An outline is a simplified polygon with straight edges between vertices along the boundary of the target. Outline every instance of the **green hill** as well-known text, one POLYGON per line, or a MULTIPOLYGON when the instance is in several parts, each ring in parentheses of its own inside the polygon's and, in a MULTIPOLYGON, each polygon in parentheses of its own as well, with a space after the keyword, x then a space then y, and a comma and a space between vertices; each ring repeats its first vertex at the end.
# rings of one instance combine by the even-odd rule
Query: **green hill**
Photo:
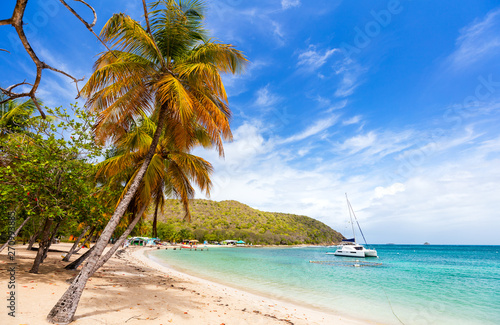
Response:
MULTIPOLYGON (((183 222, 184 211, 182 206, 178 200, 167 200, 164 209, 158 215, 158 236, 164 240, 179 240, 195 238, 200 241, 221 241, 229 239, 236 240, 243 240, 248 243, 259 244, 329 244, 333 242, 339 242, 343 236, 323 223, 310 217, 281 213, 262 212, 236 201, 223 201, 219 202, 208 200, 197 199, 192 201, 190 206, 192 217, 191 223, 183 222)), ((146 227, 149 228, 152 218, 151 211, 147 219, 146 227)))

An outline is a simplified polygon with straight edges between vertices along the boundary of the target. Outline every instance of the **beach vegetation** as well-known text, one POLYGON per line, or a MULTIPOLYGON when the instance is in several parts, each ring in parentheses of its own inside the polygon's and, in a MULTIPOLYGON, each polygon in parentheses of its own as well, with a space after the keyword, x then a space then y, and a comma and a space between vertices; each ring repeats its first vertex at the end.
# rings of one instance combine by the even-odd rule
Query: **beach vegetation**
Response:
POLYGON ((93 72, 81 93, 88 99, 87 106, 98 115, 94 133, 98 141, 115 145, 120 136, 129 132, 130 123, 146 116, 155 117, 156 127, 148 149, 144 154, 142 163, 128 183, 126 191, 119 201, 114 212, 93 248, 93 252, 79 274, 48 315, 48 321, 54 323, 69 323, 72 319, 87 281, 99 263, 103 251, 134 198, 153 158, 161 137, 165 134, 169 135, 179 148, 186 148, 182 144, 193 137, 201 127, 208 136, 207 141, 223 155, 223 139, 232 139, 229 123, 230 111, 220 73, 238 73, 246 61, 242 53, 229 44, 223 44, 209 38, 203 27, 203 3, 199 1, 180 2, 171 0, 152 2, 148 9, 144 0, 145 26, 123 13, 113 15, 105 25, 100 34, 103 41, 112 49, 103 53, 96 61, 93 72))
POLYGON ((1 153, 0 163, 2 167, 0 171, 0 202, 2 218, 7 218, 9 213, 15 213, 19 226, 15 235, 21 235, 25 240, 30 237, 30 248, 38 237, 39 242, 37 256, 30 272, 37 273, 40 264, 45 258, 48 250, 55 236, 63 234, 81 223, 97 223, 102 220, 102 216, 108 211, 99 194, 107 189, 95 182, 95 162, 102 152, 102 148, 95 143, 91 130, 94 121, 92 115, 74 105, 69 112, 59 107, 54 109, 44 108, 50 115, 46 120, 33 115, 34 105, 25 104, 17 105, 10 103, 10 107, 17 107, 9 111, 7 120, 2 119, 0 143, 1 153), (76 114, 79 118, 75 119, 76 114))
MULTIPOLYGON (((178 241, 176 234, 187 229, 191 230, 191 236, 180 239, 196 239, 202 242, 222 241, 229 239, 242 240, 248 243, 267 245, 328 244, 341 241, 343 236, 320 221, 309 217, 291 214, 259 211, 237 201, 223 201, 219 202, 200 199, 191 200, 189 205, 192 217, 191 223, 187 224, 183 222, 182 206, 179 201, 169 199, 162 210, 158 213, 159 227, 158 237, 169 242, 178 241)), ((147 213, 146 220, 152 221, 152 213, 147 213)))

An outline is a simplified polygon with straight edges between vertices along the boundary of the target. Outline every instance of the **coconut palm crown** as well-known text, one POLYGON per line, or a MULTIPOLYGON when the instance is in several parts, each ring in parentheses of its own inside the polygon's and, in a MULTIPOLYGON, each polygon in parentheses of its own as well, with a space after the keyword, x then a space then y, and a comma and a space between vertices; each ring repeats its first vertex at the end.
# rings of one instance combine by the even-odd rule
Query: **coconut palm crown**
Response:
POLYGON ((177 146, 182 148, 200 125, 206 129, 212 143, 222 156, 222 139, 232 139, 229 124, 230 111, 228 107, 227 96, 221 78, 221 73, 235 73, 241 71, 247 61, 242 53, 229 44, 223 44, 207 38, 206 32, 202 27, 203 7, 200 1, 169 1, 153 2, 146 28, 123 13, 115 14, 102 29, 101 36, 105 41, 111 43, 114 50, 103 53, 95 63, 94 72, 82 91, 88 98, 88 106, 100 114, 95 128, 97 137, 102 141, 116 141, 121 135, 129 130, 130 121, 145 115, 154 114, 158 115, 158 110, 166 109, 168 113, 167 131, 174 135, 177 146))

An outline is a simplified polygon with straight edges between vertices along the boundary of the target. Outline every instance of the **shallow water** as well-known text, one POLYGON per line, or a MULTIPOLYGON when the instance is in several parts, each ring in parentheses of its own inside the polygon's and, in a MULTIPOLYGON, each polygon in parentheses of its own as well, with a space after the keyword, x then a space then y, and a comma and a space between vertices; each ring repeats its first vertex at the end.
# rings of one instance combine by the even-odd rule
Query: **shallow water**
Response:
POLYGON ((377 249, 379 258, 367 258, 363 261, 383 264, 378 266, 353 267, 352 258, 326 255, 335 248, 320 247, 306 248, 255 248, 229 247, 214 248, 207 251, 171 250, 151 250, 150 258, 183 272, 264 295, 350 316, 390 324, 500 324, 500 246, 372 245, 377 249), (309 261, 323 261, 330 264, 316 264, 309 261))

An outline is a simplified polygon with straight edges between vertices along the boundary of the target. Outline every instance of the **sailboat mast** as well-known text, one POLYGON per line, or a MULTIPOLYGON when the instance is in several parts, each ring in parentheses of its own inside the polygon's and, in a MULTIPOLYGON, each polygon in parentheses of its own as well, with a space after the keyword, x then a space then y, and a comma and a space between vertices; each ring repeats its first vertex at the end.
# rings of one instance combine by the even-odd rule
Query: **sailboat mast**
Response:
POLYGON ((351 212, 352 208, 348 199, 347 194, 348 193, 345 193, 346 197, 347 204, 349 212, 350 217, 350 221, 352 228, 352 229, 354 240, 356 243, 356 238, 355 233, 353 220, 352 215, 353 212, 351 212))
POLYGON ((360 232, 366 245, 368 245, 364 235, 361 228, 359 224, 359 222, 356 216, 352 207, 352 206, 347 198, 347 194, 346 195, 346 199, 347 199, 348 205, 350 209, 350 214, 352 210, 352 215, 354 215, 354 218, 358 226, 360 232))

